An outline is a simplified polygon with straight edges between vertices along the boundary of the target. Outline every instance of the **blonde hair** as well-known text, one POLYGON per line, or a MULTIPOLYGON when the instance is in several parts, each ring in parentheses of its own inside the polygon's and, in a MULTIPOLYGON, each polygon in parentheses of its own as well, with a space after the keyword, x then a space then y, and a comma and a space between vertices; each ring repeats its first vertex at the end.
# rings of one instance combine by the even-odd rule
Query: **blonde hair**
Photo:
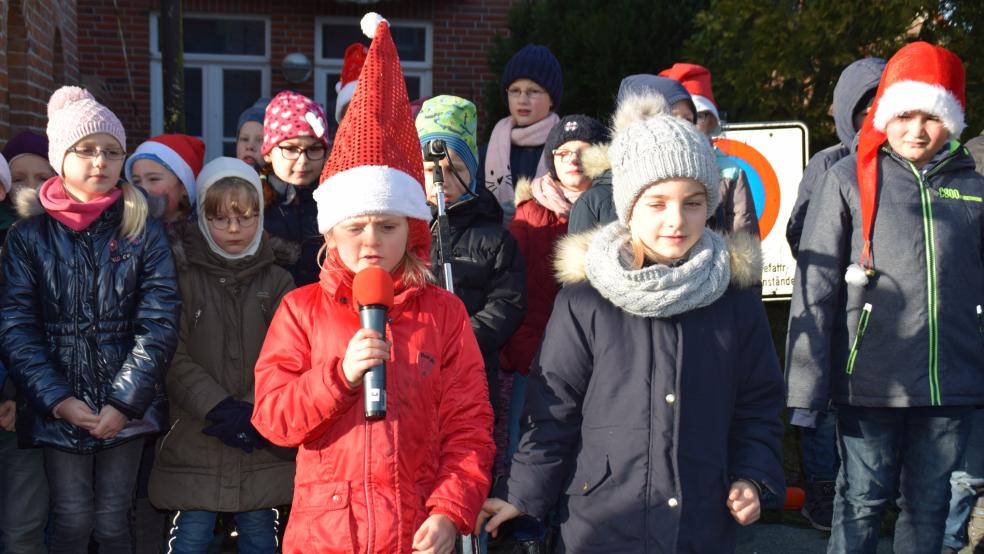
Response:
POLYGON ((120 229, 121 234, 127 239, 132 241, 139 238, 145 231, 148 214, 148 205, 145 197, 138 189, 128 182, 123 181, 120 186, 123 196, 124 206, 120 229))
POLYGON ((635 232, 630 230, 630 247, 632 255, 631 265, 633 269, 641 269, 647 261, 659 263, 662 259, 658 254, 646 245, 643 241, 635 232))

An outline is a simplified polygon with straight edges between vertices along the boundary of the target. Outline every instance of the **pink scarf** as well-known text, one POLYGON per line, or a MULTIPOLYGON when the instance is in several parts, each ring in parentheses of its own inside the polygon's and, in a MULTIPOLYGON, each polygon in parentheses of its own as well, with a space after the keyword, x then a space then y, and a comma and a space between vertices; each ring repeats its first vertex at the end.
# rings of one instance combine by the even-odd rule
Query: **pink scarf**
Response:
MULTIPOLYGON (((552 112, 547 117, 531 125, 524 127, 515 127, 512 117, 508 116, 499 121, 494 128, 488 145, 485 164, 485 186, 494 195, 501 205, 512 207, 514 200, 514 189, 515 185, 512 181, 512 171, 510 165, 510 151, 512 145, 523 146, 534 146, 543 145, 552 127, 560 121, 559 116, 552 112)), ((534 178, 546 174, 547 170, 544 158, 540 157, 534 178)))
POLYGON ((571 191, 562 187, 560 183, 552 179, 548 173, 533 180, 531 184, 531 193, 535 200, 543 206, 561 217, 566 218, 568 217, 573 204, 583 193, 583 191, 571 191))
POLYGON ((39 192, 40 203, 49 215, 74 231, 79 232, 87 228, 109 207, 123 194, 118 187, 103 196, 87 202, 78 201, 68 195, 66 191, 61 177, 56 176, 43 183, 39 192))

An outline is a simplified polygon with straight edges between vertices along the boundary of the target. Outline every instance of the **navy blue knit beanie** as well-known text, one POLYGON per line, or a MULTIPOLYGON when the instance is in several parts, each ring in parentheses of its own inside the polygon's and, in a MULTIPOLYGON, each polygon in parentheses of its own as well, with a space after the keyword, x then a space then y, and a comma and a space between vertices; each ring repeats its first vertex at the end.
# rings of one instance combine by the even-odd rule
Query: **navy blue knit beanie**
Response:
POLYGON ((555 110, 560 103, 563 92, 563 79, 561 67, 559 62, 546 46, 531 44, 527 44, 510 58, 504 69, 501 81, 501 86, 504 99, 509 100, 507 91, 510 85, 517 80, 525 78, 534 81, 548 92, 555 110))
POLYGON ((543 155, 550 175, 554 180, 558 178, 555 167, 552 151, 570 141, 578 140, 594 145, 607 142, 609 138, 608 129, 598 121, 586 115, 575 114, 566 116, 559 121, 550 131, 545 141, 543 155))

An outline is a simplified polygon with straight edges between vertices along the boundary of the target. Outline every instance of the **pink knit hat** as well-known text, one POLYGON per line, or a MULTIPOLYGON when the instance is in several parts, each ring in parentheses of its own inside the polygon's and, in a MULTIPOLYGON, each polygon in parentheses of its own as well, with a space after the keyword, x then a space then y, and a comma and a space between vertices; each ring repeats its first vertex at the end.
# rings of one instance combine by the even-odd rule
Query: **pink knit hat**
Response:
POLYGON ((300 137, 312 137, 320 140, 328 147, 326 132, 327 119, 325 111, 318 103, 303 95, 292 91, 281 91, 270 102, 265 111, 264 126, 264 138, 261 150, 261 154, 265 156, 277 145, 284 140, 300 137))
POLYGON ((58 175, 62 175, 63 160, 68 149, 83 138, 99 133, 109 134, 117 140, 122 148, 126 148, 126 138, 124 129, 120 121, 112 111, 99 103, 95 99, 87 90, 72 86, 63 86, 54 92, 48 103, 48 117, 47 134, 49 142, 48 156, 49 162, 58 175))

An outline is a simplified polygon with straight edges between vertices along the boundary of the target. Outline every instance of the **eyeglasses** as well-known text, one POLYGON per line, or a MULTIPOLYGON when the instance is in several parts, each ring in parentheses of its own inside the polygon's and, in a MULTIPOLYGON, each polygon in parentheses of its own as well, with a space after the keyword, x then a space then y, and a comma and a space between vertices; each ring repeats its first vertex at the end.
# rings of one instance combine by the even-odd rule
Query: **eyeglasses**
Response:
POLYGON ((126 155, 125 151, 117 149, 110 149, 104 150, 100 148, 82 147, 72 146, 65 151, 68 153, 73 153, 80 158, 85 159, 95 159, 101 155, 108 160, 118 161, 123 159, 126 155))
POLYGON ((546 91, 539 89, 532 89, 524 90, 517 88, 511 88, 506 91, 510 99, 518 99, 522 96, 524 96, 531 101, 535 101, 542 96, 540 95, 546 94, 546 91))
POLYGON ((579 160, 583 153, 583 149, 575 150, 564 150, 556 149, 551 152, 554 157, 559 158, 562 162, 567 163, 571 162, 573 157, 577 156, 579 160))
POLYGON ((324 158, 326 153, 326 149, 323 144, 318 143, 309 147, 304 148, 293 146, 277 146, 284 158, 288 160, 297 160, 301 154, 304 154, 308 160, 320 160, 324 158))
POLYGON ((207 219, 214 228, 218 230, 227 230, 234 219, 238 227, 243 228, 250 228, 254 226, 258 219, 258 214, 253 214, 255 215, 243 216, 244 215, 228 217, 207 217, 207 219))

